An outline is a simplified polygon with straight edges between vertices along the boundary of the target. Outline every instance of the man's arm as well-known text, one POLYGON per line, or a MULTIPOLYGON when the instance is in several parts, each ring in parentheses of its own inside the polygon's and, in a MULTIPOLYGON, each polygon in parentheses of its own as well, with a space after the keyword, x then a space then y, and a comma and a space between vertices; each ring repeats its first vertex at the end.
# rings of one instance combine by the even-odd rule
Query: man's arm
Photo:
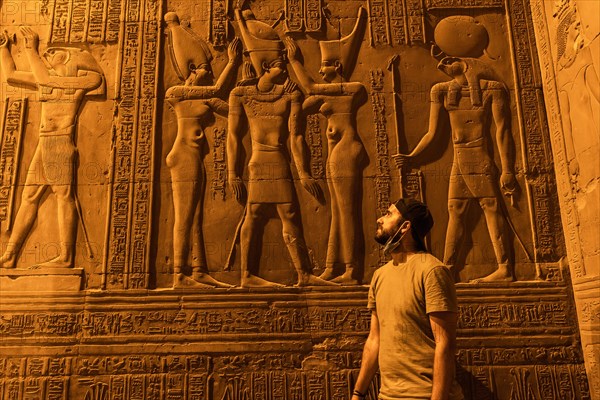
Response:
POLYGON ((244 190, 244 186, 241 178, 241 174, 238 173, 238 160, 239 148, 241 144, 241 133, 242 107, 240 97, 235 89, 231 93, 229 99, 228 130, 226 143, 227 157, 228 182, 231 187, 235 197, 238 201, 242 199, 244 190))
MULTIPOLYGON (((372 310, 370 329, 369 335, 365 343, 362 356, 361 367, 354 389, 353 390, 365 395, 373 378, 379 367, 378 361, 379 345, 380 341, 379 332, 379 324, 377 314, 375 310, 372 310)), ((359 396, 354 394, 350 400, 364 400, 359 396)))
POLYGON ((508 94, 505 88, 501 83, 497 82, 493 89, 492 104, 492 113, 496 129, 496 139, 501 161, 501 168, 502 172, 500 180, 503 193, 509 196, 515 191, 514 164, 513 139, 510 130, 510 120, 507 107, 508 105, 508 94))
POLYGON ((321 190, 319 186, 313 178, 312 178, 308 169, 305 154, 306 144, 303 136, 300 132, 299 122, 302 111, 301 95, 299 91, 297 91, 292 93, 292 99, 291 108, 288 125, 291 143, 290 143, 292 155, 303 187, 315 198, 319 198, 321 190))
POLYGON ((454 378, 455 368, 456 332, 457 314, 453 312, 433 312, 429 314, 429 318, 435 342, 435 349, 433 373, 433 383, 431 400, 444 400, 448 399, 449 392, 454 378))

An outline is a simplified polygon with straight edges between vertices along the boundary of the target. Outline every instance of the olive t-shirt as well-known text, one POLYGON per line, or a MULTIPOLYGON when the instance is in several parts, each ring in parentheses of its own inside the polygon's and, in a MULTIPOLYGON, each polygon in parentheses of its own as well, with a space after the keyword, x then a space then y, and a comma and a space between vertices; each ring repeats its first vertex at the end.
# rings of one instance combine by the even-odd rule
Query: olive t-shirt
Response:
MULTIPOLYGON (((418 253, 408 257, 405 263, 394 265, 391 261, 376 271, 372 280, 368 300, 368 309, 376 310, 380 331, 379 364, 381 377, 380 400, 408 399, 431 399, 435 343, 429 319, 428 313, 448 311, 457 313, 457 301, 454 283, 449 270, 435 257, 427 253, 418 253)), ((453 380, 449 400, 463 400, 462 391, 456 380, 453 380)))

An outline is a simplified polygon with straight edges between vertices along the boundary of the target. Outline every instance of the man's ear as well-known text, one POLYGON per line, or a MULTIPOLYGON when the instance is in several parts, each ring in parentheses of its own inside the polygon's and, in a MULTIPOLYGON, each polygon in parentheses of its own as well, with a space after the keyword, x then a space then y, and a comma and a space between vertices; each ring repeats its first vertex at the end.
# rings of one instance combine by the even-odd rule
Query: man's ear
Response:
POLYGON ((262 63, 262 68, 264 72, 265 72, 269 71, 270 68, 268 63, 264 61, 262 63))
POLYGON ((400 228, 401 233, 403 234, 408 231, 411 227, 411 222, 409 221, 404 221, 400 228))

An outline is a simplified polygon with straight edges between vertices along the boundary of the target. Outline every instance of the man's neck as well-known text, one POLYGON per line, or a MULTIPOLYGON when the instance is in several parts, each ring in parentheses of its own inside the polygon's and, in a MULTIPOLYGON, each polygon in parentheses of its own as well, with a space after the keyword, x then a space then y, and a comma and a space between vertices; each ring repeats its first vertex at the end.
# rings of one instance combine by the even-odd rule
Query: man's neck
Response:
POLYGON ((417 249, 412 249, 406 250, 408 249, 399 248, 399 249, 391 253, 393 263, 396 265, 406 263, 409 257, 417 253, 417 249))

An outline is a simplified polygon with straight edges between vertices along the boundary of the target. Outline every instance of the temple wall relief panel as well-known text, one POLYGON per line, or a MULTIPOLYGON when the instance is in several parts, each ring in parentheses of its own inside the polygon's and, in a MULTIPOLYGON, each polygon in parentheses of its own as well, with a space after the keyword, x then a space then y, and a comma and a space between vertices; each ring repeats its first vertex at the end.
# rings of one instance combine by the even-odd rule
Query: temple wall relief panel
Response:
MULTIPOLYGON (((371 276, 388 259, 374 239, 377 218, 400 196, 427 202, 436 221, 426 246, 453 269, 460 301, 458 364, 459 380, 468 399, 590 398, 595 341, 579 334, 594 326, 597 299, 577 301, 578 289, 595 275, 595 239, 581 231, 598 219, 584 203, 594 201, 597 173, 591 168, 597 137, 567 133, 588 130, 579 101, 594 111, 594 44, 579 40, 580 25, 565 24, 564 46, 554 50, 539 39, 540 29, 554 29, 551 21, 540 25, 541 2, 526 1, 478 0, 253 0, 53 0, 0 2, 0 333, 0 399, 347 399, 360 367, 360 352, 370 326, 366 298, 371 276), (555 92, 548 92, 546 57, 554 56, 555 92), (558 132, 565 132, 563 153, 556 151, 558 132), (571 98, 580 85, 589 96, 571 98)), ((368 396, 376 399, 377 379, 368 396)))

